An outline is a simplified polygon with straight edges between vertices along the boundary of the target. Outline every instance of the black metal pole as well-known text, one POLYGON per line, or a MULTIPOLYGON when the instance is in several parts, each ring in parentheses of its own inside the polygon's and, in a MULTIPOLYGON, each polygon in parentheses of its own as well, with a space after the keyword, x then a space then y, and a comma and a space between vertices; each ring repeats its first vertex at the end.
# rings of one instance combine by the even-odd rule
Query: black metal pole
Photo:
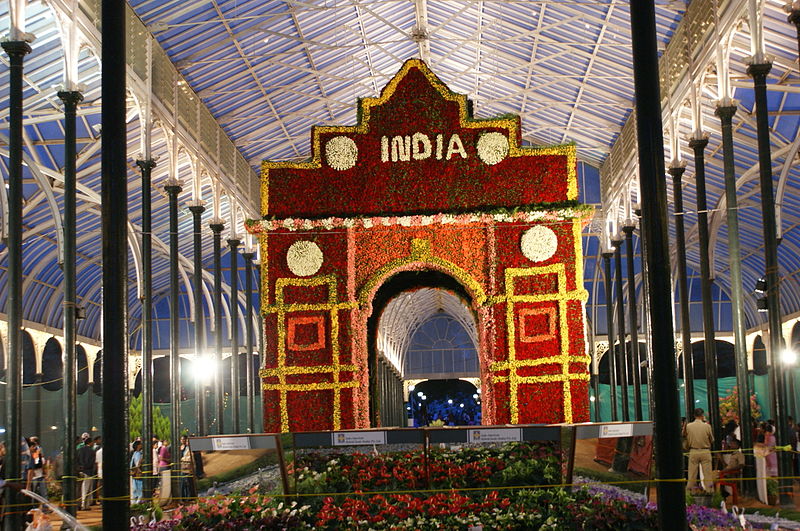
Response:
POLYGON ((222 344, 223 340, 222 323, 222 282, 221 259, 221 232, 225 226, 221 223, 213 223, 209 225, 213 234, 214 285, 214 292, 213 296, 215 321, 215 354, 216 368, 214 376, 214 406, 217 424, 217 434, 225 434, 224 423, 224 406, 223 395, 224 389, 222 371, 222 344))
MULTIPOLYGON (((595 422, 601 422, 600 392, 599 383, 599 372, 594 372, 594 368, 590 378, 590 382, 594 395, 594 399, 593 403, 594 411, 595 422)), ((593 359, 595 355, 596 357, 596 353, 593 353, 593 359)), ((592 350, 596 352, 596 347, 592 350)))
MULTIPOLYGON (((230 286, 231 290, 230 299, 231 327, 231 396, 233 433, 240 433, 240 409, 239 405, 240 393, 239 379, 240 375, 239 364, 239 340, 238 336, 239 330, 238 316, 239 318, 238 305, 238 247, 241 241, 233 238, 227 240, 230 250, 230 286)), ((236 227, 231 227, 232 232, 236 227)))
POLYGON ((621 248, 622 240, 611 241, 614 248, 615 270, 616 281, 615 286, 615 296, 617 303, 617 319, 619 343, 619 364, 621 385, 622 403, 622 420, 626 422, 631 421, 628 391, 628 383, 629 357, 627 353, 625 321, 623 281, 622 268, 621 248))
MULTIPOLYGON (((784 387, 780 383, 782 341, 779 274, 779 268, 777 252, 777 231, 771 162, 771 154, 766 86, 766 78, 771 68, 771 63, 764 64, 751 64, 747 71, 754 81, 755 104, 759 161, 763 233, 764 235, 766 292, 768 313, 770 358, 771 362, 770 371, 772 384, 775 390, 773 397, 776 426, 776 438, 779 444, 789 444, 789 431, 786 407, 787 401, 784 387)), ((791 480, 781 479, 779 492, 781 504, 785 506, 793 505, 791 480)), ((791 455, 787 452, 779 452, 779 475, 784 478, 792 475, 791 455)))
POLYGON ((255 431, 254 418, 254 385, 253 356, 254 347, 253 336, 253 303, 252 299, 253 295, 253 259, 256 253, 250 252, 246 252, 242 254, 244 259, 246 268, 245 283, 246 307, 246 345, 247 355, 246 378, 247 410, 247 423, 249 432, 253 433, 255 431))
POLYGON ((101 25, 102 111, 102 186, 101 197, 103 256, 103 323, 102 327, 103 349, 102 373, 103 395, 103 434, 104 438, 103 461, 103 527, 109 529, 126 529, 129 525, 128 406, 127 366, 128 362, 128 302, 127 298, 128 260, 127 224, 128 220, 126 98, 126 3, 122 0, 103 0, 101 25))
MULTIPOLYGON (((649 290, 649 276, 647 260, 647 246, 646 235, 644 231, 640 231, 639 238, 640 243, 641 269, 641 280, 642 296, 639 303, 642 305, 642 317, 643 321, 641 329, 644 335, 644 341, 646 345, 645 359, 644 363, 646 368, 647 374, 648 411, 650 420, 655 420, 655 415, 653 401, 653 391, 652 387, 653 377, 653 356, 651 328, 649 304, 650 299, 649 290)), ((641 208, 634 208, 634 215, 640 220, 640 229, 642 212, 641 208)))
POLYGON ((650 338, 653 362, 650 372, 659 376, 649 379, 653 392, 651 396, 655 415, 655 444, 658 512, 659 530, 685 530, 687 526, 683 477, 683 463, 680 440, 680 418, 672 321, 673 306, 670 279, 663 141, 655 19, 655 7, 652 1, 630 1, 639 165, 642 206, 641 226, 646 257, 649 322, 651 326, 650 338))
POLYGON ((618 421, 617 398, 617 369, 616 356, 614 346, 614 325, 612 287, 611 262, 612 252, 601 253, 604 265, 605 281, 606 311, 607 322, 608 348, 607 356, 609 357, 610 395, 611 417, 612 421, 618 421))
MULTIPOLYGON (((743 292, 739 235, 738 212, 732 125, 732 118, 736 111, 735 105, 717 107, 715 112, 720 118, 723 149, 723 157, 725 180, 726 214, 728 241, 732 313, 736 364, 736 373, 739 401, 738 405, 742 448, 751 448, 753 443, 752 439, 750 401, 751 389, 747 372, 746 332, 743 305, 743 292)), ((750 452, 745 454, 748 467, 755 467, 750 452)), ((746 485, 749 491, 755 485, 746 485)))
POLYGON ((151 178, 152 170, 157 165, 153 159, 136 160, 141 172, 142 192, 142 234, 141 238, 142 254, 142 393, 142 430, 141 434, 143 446, 142 468, 143 474, 143 499, 148 500, 152 498, 153 486, 153 469, 154 465, 152 457, 153 415, 153 369, 152 364, 153 342, 152 305, 152 218, 151 178))
POLYGON ((669 167, 669 172, 673 179, 673 196, 676 239, 677 266, 680 310, 681 310, 681 333, 683 349, 682 364, 684 387, 685 415, 687 422, 694 418, 693 412, 695 408, 694 387, 693 383, 694 377, 691 337, 691 323, 689 305, 690 299, 688 288, 684 213, 682 187, 682 177, 685 171, 685 166, 669 167))
MULTIPOLYGON (((193 217, 193 247, 195 324, 194 335, 196 364, 205 354, 204 316, 202 292, 202 247, 201 216, 205 209, 202 205, 193 205, 189 207, 193 217)), ((197 420, 197 435, 207 435, 205 404, 205 382, 198 372, 195 376, 195 412, 197 420)))
POLYGON ((701 278, 701 291, 704 337, 704 352, 708 410, 709 418, 714 434, 714 449, 719 449, 721 432, 717 374, 714 314, 712 291, 712 283, 709 255, 708 211, 707 206, 705 173, 704 150, 708 142, 707 138, 690 139, 689 145, 694 151, 698 232, 701 278))
POLYGON ((631 339, 631 352, 630 357, 632 362, 634 394, 634 420, 639 421, 643 420, 643 415, 641 385, 641 364, 639 352, 637 317, 636 290, 634 263, 634 257, 633 234, 636 226, 630 225, 621 227, 625 235, 627 265, 629 324, 631 339))
MULTIPOLYGON (((167 184, 164 188, 168 195, 169 208, 169 281, 170 333, 170 374, 171 408, 171 450, 176 456, 180 445, 181 425, 181 392, 180 339, 179 320, 180 316, 179 299, 178 268, 178 219, 177 204, 178 194, 183 190, 179 184, 167 184)), ((177 494, 178 478, 178 467, 173 465, 172 483, 173 493, 177 494)), ((173 458, 173 463, 178 460, 173 458)))
POLYGON ((77 396, 76 387, 77 383, 76 318, 77 301, 76 292, 76 117, 77 105, 84 99, 79 91, 59 91, 58 95, 64 104, 65 119, 64 124, 64 220, 63 224, 64 258, 63 266, 64 284, 64 308, 63 397, 64 432, 63 437, 63 464, 62 493, 66 511, 73 515, 77 513, 75 481, 75 442, 77 435, 77 396))
MULTIPOLYGON (((21 478, 20 442, 22 437, 22 374, 21 355, 23 346, 22 339, 22 206, 23 200, 22 177, 23 147, 23 91, 22 86, 24 56, 32 51, 25 41, 8 41, 0 43, 9 57, 9 116, 8 121, 9 135, 8 224, 7 252, 8 256, 8 295, 6 309, 8 320, 8 352, 6 398, 5 404, 7 429, 6 446, 6 457, 4 475, 6 479, 21 478)), ((22 528, 22 514, 14 510, 7 515, 4 525, 5 529, 15 531, 22 528)), ((6 489, 7 497, 6 503, 12 508, 21 499, 13 489, 6 489)))
MULTIPOLYGON (((257 343, 258 347, 258 363, 259 371, 256 375, 258 402, 261 406, 259 410, 261 421, 261 431, 263 431, 263 400, 261 390, 262 387, 261 380, 260 370, 263 365, 264 353, 264 322, 262 314, 259 312, 257 321, 258 325, 258 339, 257 343)), ((257 262, 256 275, 257 295, 258 293, 259 309, 264 307, 262 296, 263 296, 260 269, 261 264, 257 262)))

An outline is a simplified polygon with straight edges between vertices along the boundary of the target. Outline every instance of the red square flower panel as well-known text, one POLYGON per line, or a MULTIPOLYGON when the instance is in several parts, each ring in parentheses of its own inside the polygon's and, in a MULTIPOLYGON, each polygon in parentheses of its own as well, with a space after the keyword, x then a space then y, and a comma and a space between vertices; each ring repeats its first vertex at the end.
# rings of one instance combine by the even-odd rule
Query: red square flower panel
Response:
POLYGON ((287 349, 293 351, 306 351, 319 350, 325 348, 326 343, 325 328, 325 320, 323 315, 316 316, 291 316, 287 317, 287 349))

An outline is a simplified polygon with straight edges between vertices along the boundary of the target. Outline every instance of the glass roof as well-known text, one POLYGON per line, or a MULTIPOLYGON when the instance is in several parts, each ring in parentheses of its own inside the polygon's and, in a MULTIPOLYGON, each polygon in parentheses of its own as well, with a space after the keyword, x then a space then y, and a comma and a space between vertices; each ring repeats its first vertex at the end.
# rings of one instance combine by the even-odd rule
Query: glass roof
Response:
MULTIPOLYGON (((164 185, 169 177, 180 179, 181 316, 190 320, 196 313, 191 300, 192 241, 190 205, 203 203, 204 312, 211 322, 212 267, 210 221, 225 221, 223 240, 243 233, 242 220, 259 216, 258 168, 261 160, 300 160, 309 157, 311 126, 355 123, 357 98, 376 95, 407 58, 420 56, 455 91, 469 95, 479 118, 509 113, 521 114, 524 142, 531 144, 577 143, 582 201, 598 205, 598 215, 585 231, 587 313, 598 334, 605 334, 602 269, 596 266, 609 232, 634 216, 637 199, 636 145, 629 133, 634 98, 628 2, 567 0, 537 1, 316 0, 306 1, 221 0, 134 0, 129 3, 128 40, 129 89, 128 152, 131 330, 137 330, 141 313, 139 286, 142 189, 136 159, 153 158, 158 163, 153 176, 154 295, 163 302, 168 290, 168 211, 164 185)), ((26 1, 26 31, 37 36, 25 61, 24 319, 42 327, 61 329, 63 289, 59 250, 63 187, 63 106, 55 92, 64 87, 79 88, 85 97, 78 110, 78 298, 88 317, 78 323, 78 333, 86 341, 100 340, 100 129, 99 0, 81 0, 75 12, 65 0, 26 1)), ((708 135, 706 170, 713 252, 713 266, 721 329, 730 330, 728 252, 719 120, 713 113, 719 99, 717 49, 721 42, 738 110, 733 120, 744 291, 749 292, 764 268, 752 83, 745 70, 751 51, 745 0, 656 1, 665 126, 668 159, 685 162, 684 201, 692 295, 698 301, 696 272, 699 268, 694 166, 686 141, 695 134, 708 135), (692 112, 692 87, 701 108, 698 123, 692 112)), ((776 0, 764 2, 766 52, 774 63, 768 78, 772 157, 779 212, 782 310, 785 316, 800 312, 800 174, 797 164, 800 118, 797 32, 776 0)), ((8 60, 3 54, 0 67, 0 176, 8 178, 8 60)), ((748 329, 763 321, 749 295, 745 307, 748 329)), ((0 35, 9 33, 9 3, 0 4, 0 35)), ((7 276, 0 274, 0 307, 5 307, 7 276)), ((130 347, 138 349, 141 335, 133 333, 130 347)), ((181 332, 190 346, 190 326, 181 332)))

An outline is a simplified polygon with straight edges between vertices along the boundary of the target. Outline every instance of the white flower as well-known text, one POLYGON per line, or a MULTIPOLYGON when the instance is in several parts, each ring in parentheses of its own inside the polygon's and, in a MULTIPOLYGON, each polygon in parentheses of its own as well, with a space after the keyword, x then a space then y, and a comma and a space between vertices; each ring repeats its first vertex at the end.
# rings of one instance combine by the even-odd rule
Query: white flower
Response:
POLYGON ((283 227, 289 230, 294 230, 294 222, 291 218, 287 218, 283 220, 283 227))
POLYGON ((343 136, 337 136, 328 140, 325 145, 325 156, 329 166, 336 170, 342 171, 352 168, 356 163, 358 155, 358 150, 356 144, 351 138, 343 136))
POLYGON ((479 158, 488 165, 493 165, 498 163, 505 159, 509 151, 508 139, 502 133, 496 132, 489 132, 481 135, 477 143, 477 153, 479 158))
POLYGON ((352 218, 345 218, 343 221, 343 226, 347 228, 352 228, 355 224, 355 220, 352 218))
POLYGON ((370 228, 373 226, 373 222, 371 218, 363 218, 362 221, 363 227, 366 228, 370 228))
POLYGON ((402 226, 406 227, 410 227, 412 224, 412 218, 408 216, 404 216, 399 219, 399 224, 402 226))
POLYGON ((442 224, 450 224, 456 222, 455 217, 451 214, 444 214, 442 217, 442 224))
POLYGON ((325 218, 320 221, 320 222, 323 228, 327 230, 331 230, 334 226, 334 223, 332 218, 325 218))
POLYGON ((434 217, 430 215, 425 215, 421 217, 421 225, 429 225, 433 223, 434 221, 434 217))
POLYGON ((547 260, 554 255, 557 250, 558 244, 558 239, 553 230, 540 224, 530 228, 524 232, 521 238, 521 251, 525 257, 534 262, 539 262, 547 260))
POLYGON ((302 227, 305 230, 310 230, 313 228, 313 224, 311 220, 307 219, 305 220, 304 221, 302 227))
POLYGON ((290 246, 286 256, 287 264, 291 272, 296 275, 301 277, 310 276, 316 273, 320 268, 323 262, 323 253, 316 243, 309 241, 297 241, 290 246))

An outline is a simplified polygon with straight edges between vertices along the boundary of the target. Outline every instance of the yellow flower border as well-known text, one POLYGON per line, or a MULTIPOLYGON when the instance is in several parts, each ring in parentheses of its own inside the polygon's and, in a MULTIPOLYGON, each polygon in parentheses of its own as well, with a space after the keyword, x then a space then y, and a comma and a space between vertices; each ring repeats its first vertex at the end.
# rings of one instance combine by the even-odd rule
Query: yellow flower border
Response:
POLYGON ((451 262, 433 255, 430 248, 430 241, 426 239, 412 238, 410 254, 406 257, 393 260, 379 269, 363 284, 358 296, 359 302, 363 308, 369 303, 369 296, 387 275, 406 266, 419 263, 430 266, 435 266, 452 276, 471 292, 474 297, 474 304, 481 307, 487 300, 486 294, 479 282, 472 277, 466 270, 451 262))
MULTIPOLYGON (((509 398, 510 420, 513 425, 519 423, 519 402, 518 395, 519 385, 525 383, 540 383, 563 382, 563 398, 564 422, 571 423, 573 419, 572 404, 571 381, 578 380, 589 381, 589 373, 575 374, 570 372, 570 363, 582 362, 588 365, 592 358, 586 353, 571 355, 569 351, 569 323, 567 319, 567 301, 578 300, 584 303, 588 300, 588 291, 584 289, 567 290, 566 285, 567 279, 565 263, 557 263, 551 265, 526 268, 506 268, 505 273, 505 294, 490 298, 490 304, 506 303, 506 321, 508 360, 493 363, 490 367, 492 373, 509 370, 508 376, 492 375, 493 382, 509 382, 509 398), (516 347, 515 302, 550 302, 555 300, 558 304, 559 325, 561 344, 559 355, 544 358, 520 360, 516 359, 516 347), (514 281, 520 277, 544 275, 557 274, 558 291, 554 293, 526 295, 514 295, 514 281), (560 374, 529 376, 524 377, 517 374, 519 368, 543 365, 546 364, 561 364, 560 374)), ((577 284, 583 278, 580 223, 573 222, 573 236, 575 248, 575 275, 577 284)))
POLYGON ((365 134, 369 132, 372 107, 384 104, 393 96, 398 85, 412 69, 418 69, 444 99, 459 104, 460 127, 476 129, 489 128, 500 128, 508 130, 509 146, 509 157, 560 155, 567 157, 567 200, 577 200, 578 195, 577 176, 577 152, 575 144, 537 147, 522 147, 518 141, 518 121, 510 118, 476 119, 470 116, 467 96, 453 92, 432 72, 425 62, 419 59, 408 59, 384 88, 379 97, 365 97, 360 100, 359 122, 354 126, 312 126, 312 152, 310 161, 299 162, 261 161, 261 216, 269 215, 269 169, 320 169, 322 152, 319 136, 330 133, 351 134, 365 134))
POLYGON ((359 387, 357 379, 347 382, 340 382, 340 372, 357 372, 361 369, 354 365, 339 363, 339 310, 354 308, 354 303, 339 303, 337 294, 338 282, 334 275, 328 274, 305 278, 280 278, 276 280, 275 292, 276 304, 262 306, 262 315, 267 315, 273 313, 277 313, 277 348, 278 352, 277 367, 261 369, 258 375, 262 378, 278 376, 278 384, 262 383, 262 390, 279 390, 279 403, 281 432, 289 432, 287 391, 334 390, 333 412, 333 430, 341 430, 341 389, 359 387), (329 311, 331 323, 330 330, 330 344, 332 359, 332 365, 316 366, 286 366, 286 314, 300 311, 329 311), (289 286, 301 286, 309 287, 328 285, 328 303, 300 304, 284 303, 284 289, 289 286), (287 376, 300 374, 332 374, 333 382, 298 384, 290 384, 286 382, 287 376))

